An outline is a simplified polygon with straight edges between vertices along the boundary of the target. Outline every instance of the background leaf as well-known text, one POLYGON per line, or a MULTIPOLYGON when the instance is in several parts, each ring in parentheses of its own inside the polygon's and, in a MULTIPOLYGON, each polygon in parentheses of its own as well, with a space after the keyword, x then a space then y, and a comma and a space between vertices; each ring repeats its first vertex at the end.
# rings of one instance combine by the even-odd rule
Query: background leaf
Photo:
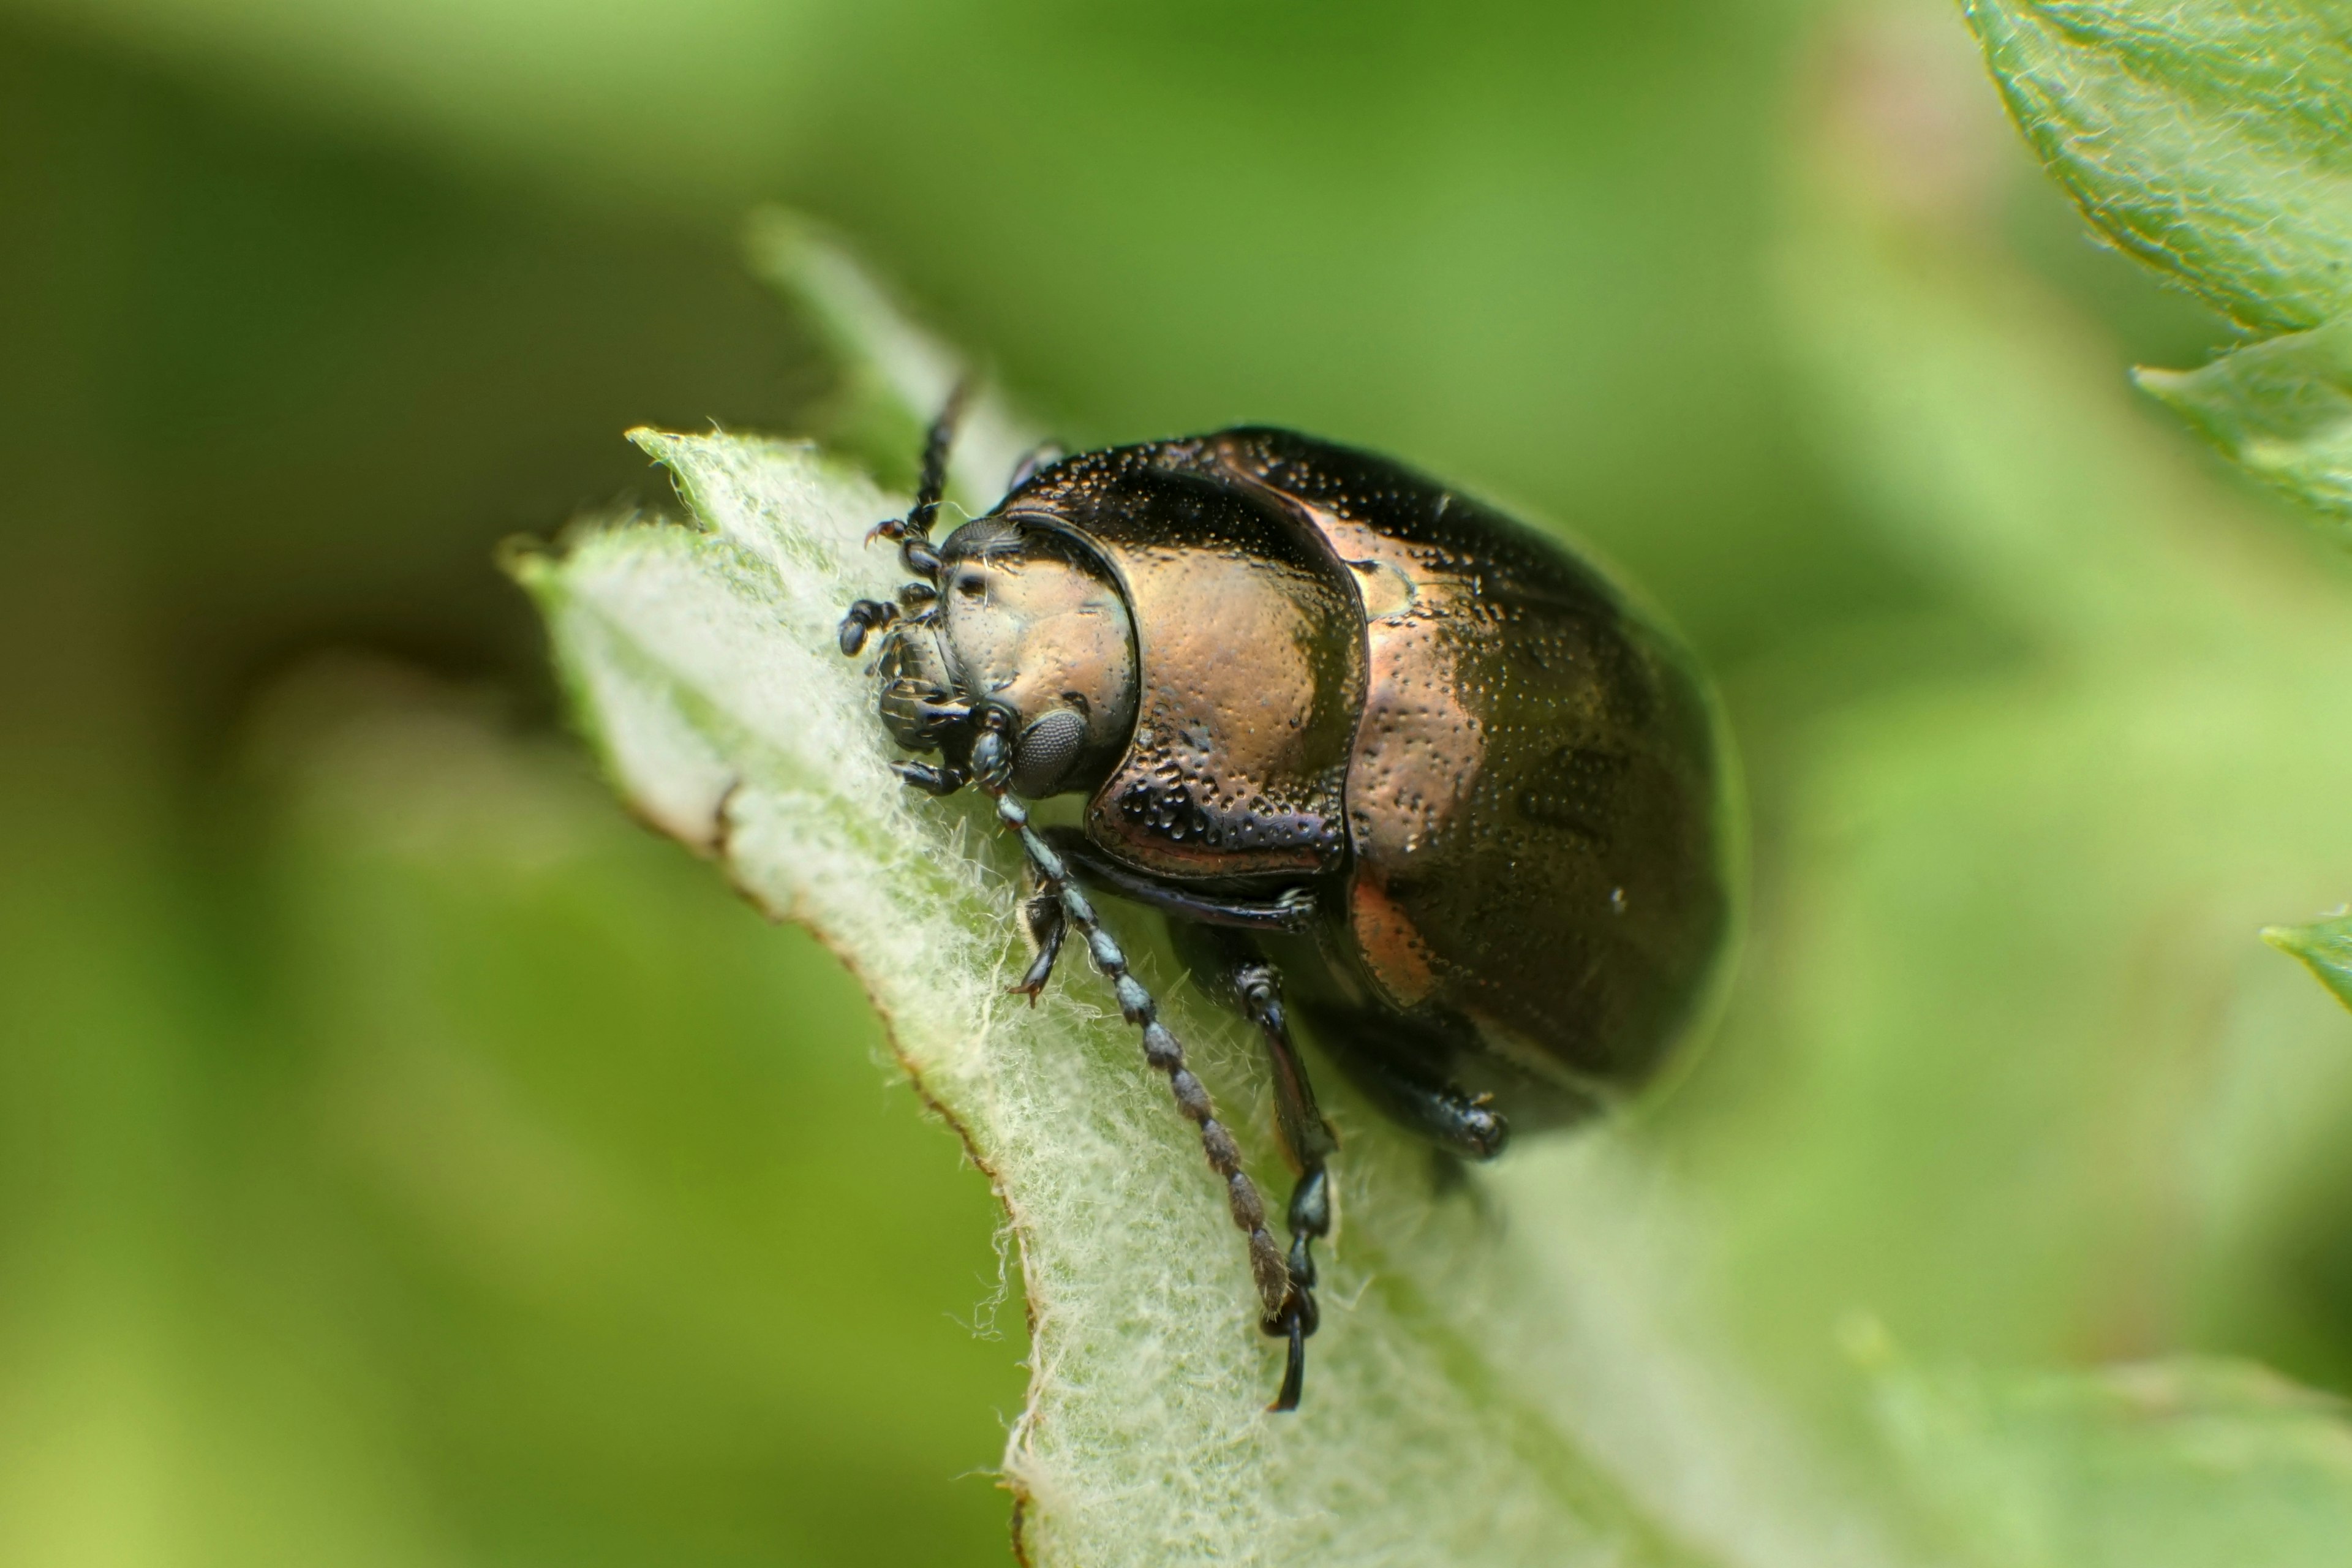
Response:
POLYGON ((2167 372, 2143 368, 2135 374, 2139 384, 2195 425, 2215 445, 2254 475, 2325 514, 2352 521, 2352 321, 2339 321, 2309 331, 2286 334, 2235 351, 2194 372, 2167 372))
POLYGON ((2120 0, 1968 0, 1963 8, 2017 121, 2044 162, 2102 233, 2125 250, 2185 283, 2246 327, 2268 332, 2313 328, 2352 304, 2352 37, 2334 6, 2300 0, 2194 0, 2156 7, 2120 0))
POLYGON ((2253 475, 2340 525, 2352 525, 2352 26, 2337 6, 2311 0, 2200 0, 2153 8, 2119 0, 1967 0, 1963 7, 2018 126, 2097 230, 2116 246, 2195 291, 2252 331, 2283 334, 2231 351, 2195 372, 2138 371, 2137 381, 2253 475))
POLYGON ((2117 1367, 2092 1375, 1928 1373, 1895 1363, 1876 1373, 1876 1414, 1916 1490, 1937 1510, 1969 1561, 1990 1568, 2303 1568, 2332 1561, 2352 1531, 2352 1431, 2343 1405, 2245 1363, 2185 1361, 2117 1367))
POLYGON ((2337 999, 2352 1008, 2352 916, 2339 916, 2303 926, 2265 928, 2262 935, 2275 947, 2301 960, 2337 999))

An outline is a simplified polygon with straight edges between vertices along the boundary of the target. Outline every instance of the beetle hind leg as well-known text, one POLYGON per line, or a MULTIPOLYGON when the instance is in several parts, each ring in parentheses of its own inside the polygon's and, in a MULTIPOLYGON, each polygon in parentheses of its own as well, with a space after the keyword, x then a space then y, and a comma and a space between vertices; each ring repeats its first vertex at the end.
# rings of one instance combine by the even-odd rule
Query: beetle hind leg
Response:
POLYGON ((1279 1132, 1297 1175, 1286 1213, 1291 1242, 1286 1262, 1291 1284, 1280 1309, 1263 1321, 1265 1333, 1288 1340, 1288 1354, 1281 1390, 1270 1409, 1286 1411, 1297 1408, 1303 1383, 1304 1342, 1319 1326, 1312 1243, 1328 1236, 1331 1223, 1330 1184, 1326 1163, 1338 1142, 1317 1104, 1312 1085, 1290 1033, 1278 973, 1250 937, 1241 931, 1203 923, 1173 927, 1181 949, 1193 967, 1220 982, 1228 997, 1258 1028, 1267 1048, 1279 1132))
MULTIPOLYGON (((1265 1331, 1288 1340, 1285 1377, 1272 1410, 1296 1409, 1302 1391, 1305 1340, 1319 1327, 1319 1310, 1315 1294, 1317 1274, 1310 1244, 1329 1235, 1331 1218, 1330 1188, 1326 1163, 1338 1142, 1317 1107, 1311 1085, 1288 1031, 1276 971, 1253 955, 1233 968, 1233 984, 1243 1006, 1265 1038, 1273 1071, 1278 1124, 1298 1171, 1286 1213, 1291 1243, 1286 1261, 1291 1284, 1281 1310, 1264 1323, 1265 1331)), ((1241 937, 1234 946, 1252 945, 1241 937)))

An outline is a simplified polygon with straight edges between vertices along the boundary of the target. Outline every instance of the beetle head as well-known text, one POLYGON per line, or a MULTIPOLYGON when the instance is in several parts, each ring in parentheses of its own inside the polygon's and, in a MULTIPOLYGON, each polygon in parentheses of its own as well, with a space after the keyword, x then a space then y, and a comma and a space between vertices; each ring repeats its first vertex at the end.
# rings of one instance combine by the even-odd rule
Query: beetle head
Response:
POLYGON ((1003 750, 994 745, 974 752, 975 712, 994 710, 988 726, 1011 737, 1009 787, 1030 799, 1095 786, 1123 751, 1136 717, 1138 681, 1131 618, 1108 573, 1061 535, 990 516, 966 523, 940 548, 937 600, 925 614, 894 627, 883 653, 882 716, 896 740, 910 749, 961 753, 983 770, 1003 750))

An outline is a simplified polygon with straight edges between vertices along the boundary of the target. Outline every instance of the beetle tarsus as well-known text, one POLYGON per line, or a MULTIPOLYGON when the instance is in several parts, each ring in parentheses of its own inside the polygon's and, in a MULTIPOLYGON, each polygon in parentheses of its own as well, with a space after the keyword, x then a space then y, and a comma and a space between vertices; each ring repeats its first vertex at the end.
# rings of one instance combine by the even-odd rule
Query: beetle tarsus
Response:
POLYGON ((1276 1398, 1266 1407, 1270 1413, 1286 1413, 1297 1411, 1302 1394, 1305 1361, 1305 1339, 1311 1330, 1296 1314, 1288 1316, 1277 1331, 1287 1337, 1287 1351, 1284 1375, 1276 1398))
POLYGON ((891 624, 898 615, 898 605, 869 599, 861 599, 853 603, 840 624, 838 637, 840 650, 845 656, 854 656, 862 651, 869 633, 891 624))
POLYGON ((1066 931, 1066 921, 1059 897, 1043 892, 1024 904, 1024 916, 1036 952, 1022 981, 1008 988, 1010 994, 1024 995, 1033 1006, 1054 972, 1066 931))
POLYGON ((1338 1142, 1319 1110, 1304 1065, 1290 1037, 1277 972, 1265 961, 1251 938, 1228 930, 1201 931, 1195 941, 1207 943, 1222 957, 1234 997, 1258 1028, 1267 1047, 1279 1131, 1299 1173, 1286 1215, 1292 1239, 1286 1265, 1289 1284, 1281 1306, 1264 1324, 1266 1333, 1289 1339, 1291 1348, 1282 1396, 1271 1409, 1294 1409, 1303 1377, 1304 1341, 1320 1327, 1312 1242, 1328 1236, 1331 1224, 1330 1184, 1326 1163, 1338 1142))
POLYGON ((943 768, 901 759, 889 764, 904 782, 930 795, 942 797, 955 794, 969 781, 963 771, 950 767, 943 768))

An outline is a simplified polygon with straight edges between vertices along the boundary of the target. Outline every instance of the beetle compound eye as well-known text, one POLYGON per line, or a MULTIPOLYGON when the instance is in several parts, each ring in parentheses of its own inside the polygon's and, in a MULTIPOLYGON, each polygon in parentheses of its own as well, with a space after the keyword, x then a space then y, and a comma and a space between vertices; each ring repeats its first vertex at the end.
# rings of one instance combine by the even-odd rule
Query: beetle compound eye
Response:
POLYGON ((1087 722, 1077 712, 1057 708, 1043 716, 1024 729, 1018 741, 1013 781, 1014 793, 1035 799, 1054 793, 1077 756, 1086 737, 1087 722))

